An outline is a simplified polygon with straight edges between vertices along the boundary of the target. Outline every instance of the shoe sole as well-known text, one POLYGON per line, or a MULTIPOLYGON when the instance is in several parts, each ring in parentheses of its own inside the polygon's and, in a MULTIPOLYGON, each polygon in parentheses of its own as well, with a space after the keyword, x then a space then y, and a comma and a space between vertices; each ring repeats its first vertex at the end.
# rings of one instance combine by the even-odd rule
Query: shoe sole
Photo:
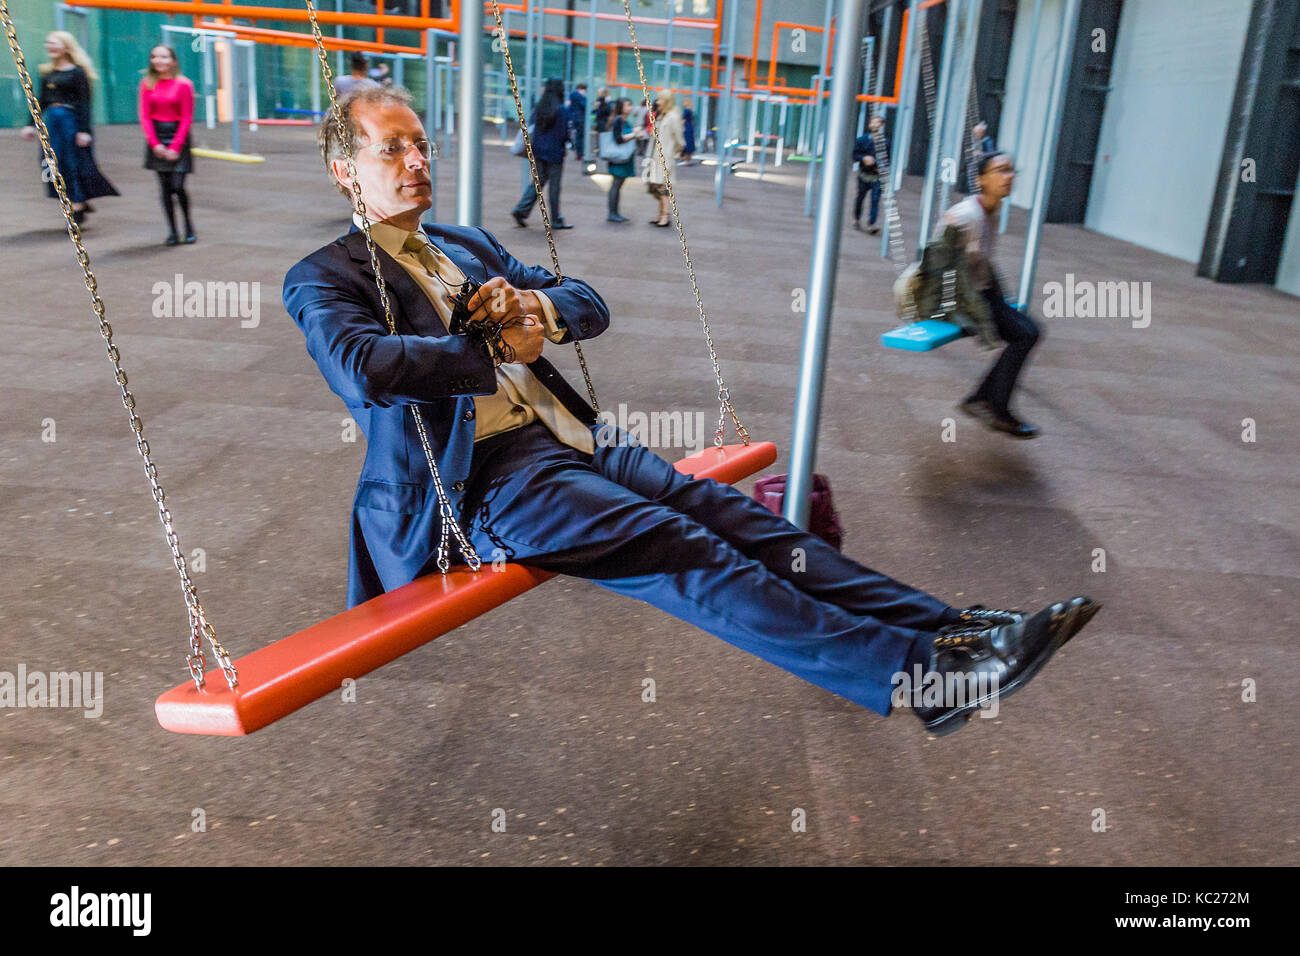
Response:
POLYGON ((1087 603, 1068 607, 1053 623, 1057 628, 1053 639, 1027 667, 1010 682, 999 689, 998 694, 972 702, 961 709, 952 711, 925 727, 927 732, 937 737, 946 736, 964 727, 984 704, 1008 699, 1027 684, 1045 665, 1049 659, 1090 621, 1101 608, 1101 603, 1086 599, 1087 603))

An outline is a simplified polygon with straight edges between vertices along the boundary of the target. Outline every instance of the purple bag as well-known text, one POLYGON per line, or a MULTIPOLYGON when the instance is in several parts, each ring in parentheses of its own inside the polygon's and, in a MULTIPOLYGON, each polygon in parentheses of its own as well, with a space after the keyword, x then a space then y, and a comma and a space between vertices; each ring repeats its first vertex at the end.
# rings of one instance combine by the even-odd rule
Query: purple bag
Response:
MULTIPOLYGON (((809 525, 809 531, 841 551, 843 531, 838 515, 833 505, 832 494, 828 478, 821 474, 814 474, 809 525)), ((781 515, 787 480, 787 475, 774 475, 761 478, 756 482, 753 498, 773 513, 781 515)))

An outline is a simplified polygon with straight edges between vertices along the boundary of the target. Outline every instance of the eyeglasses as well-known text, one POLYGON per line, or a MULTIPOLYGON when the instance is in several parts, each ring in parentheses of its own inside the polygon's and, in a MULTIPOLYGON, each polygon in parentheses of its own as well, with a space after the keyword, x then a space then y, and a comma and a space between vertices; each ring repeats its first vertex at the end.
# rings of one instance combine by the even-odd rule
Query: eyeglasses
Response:
POLYGON ((397 162, 403 159, 413 147, 427 161, 431 161, 436 153, 436 145, 426 139, 420 139, 413 142, 399 137, 395 137, 362 147, 370 152, 385 162, 397 162))

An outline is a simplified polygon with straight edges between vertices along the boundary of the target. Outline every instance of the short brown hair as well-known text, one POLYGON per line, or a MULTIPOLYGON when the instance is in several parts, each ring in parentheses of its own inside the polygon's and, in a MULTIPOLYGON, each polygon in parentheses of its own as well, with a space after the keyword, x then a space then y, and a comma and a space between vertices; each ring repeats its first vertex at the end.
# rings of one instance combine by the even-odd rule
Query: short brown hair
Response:
POLYGON ((352 198, 352 191, 341 184, 333 174, 332 160, 345 158, 344 142, 339 133, 337 118, 341 115, 348 139, 347 144, 353 156, 363 146, 359 141, 363 133, 354 116, 357 105, 392 104, 410 107, 413 99, 409 91, 401 87, 386 87, 375 85, 363 85, 347 93, 323 116, 317 132, 318 145, 328 176, 343 195, 352 198))

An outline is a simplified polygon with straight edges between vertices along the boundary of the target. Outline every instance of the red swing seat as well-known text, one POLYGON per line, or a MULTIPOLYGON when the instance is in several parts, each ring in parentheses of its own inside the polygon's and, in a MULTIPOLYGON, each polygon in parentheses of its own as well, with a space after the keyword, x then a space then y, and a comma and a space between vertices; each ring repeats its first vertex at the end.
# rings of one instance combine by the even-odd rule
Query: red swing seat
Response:
MULTIPOLYGON (((359 677, 436 638, 555 576, 551 573, 512 563, 498 571, 487 564, 477 573, 461 566, 444 575, 432 573, 235 660, 240 685, 232 692, 219 671, 211 672, 202 691, 189 680, 158 697, 154 707, 161 727, 179 733, 230 736, 247 735, 340 688, 344 679, 359 677)), ((674 464, 679 473, 733 483, 775 463, 778 450, 770 442, 707 448, 674 464)))

